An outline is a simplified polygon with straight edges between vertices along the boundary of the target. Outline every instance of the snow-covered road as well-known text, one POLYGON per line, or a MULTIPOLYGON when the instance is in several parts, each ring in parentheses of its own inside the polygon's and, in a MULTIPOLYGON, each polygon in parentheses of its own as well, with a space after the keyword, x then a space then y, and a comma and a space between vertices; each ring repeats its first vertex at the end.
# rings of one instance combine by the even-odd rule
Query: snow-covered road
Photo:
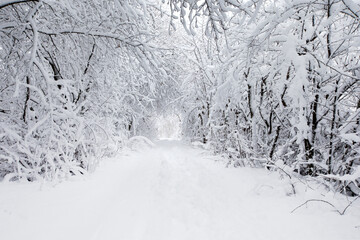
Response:
POLYGON ((283 240, 320 240, 325 239, 360 240, 360 204, 355 204, 345 216, 339 216, 327 204, 313 203, 290 214, 294 208, 310 198, 330 200, 340 209, 347 205, 340 195, 329 193, 324 196, 317 192, 309 190, 305 192, 305 186, 297 185, 299 193, 292 195, 292 189, 287 179, 280 179, 277 173, 269 173, 262 169, 235 168, 225 168, 223 162, 202 150, 183 145, 177 142, 161 141, 156 147, 126 154, 104 161, 95 173, 82 179, 77 178, 56 185, 33 183, 0 183, 0 239, 55 240, 89 240, 93 239, 104 240, 112 239, 125 240, 259 240, 283 240))

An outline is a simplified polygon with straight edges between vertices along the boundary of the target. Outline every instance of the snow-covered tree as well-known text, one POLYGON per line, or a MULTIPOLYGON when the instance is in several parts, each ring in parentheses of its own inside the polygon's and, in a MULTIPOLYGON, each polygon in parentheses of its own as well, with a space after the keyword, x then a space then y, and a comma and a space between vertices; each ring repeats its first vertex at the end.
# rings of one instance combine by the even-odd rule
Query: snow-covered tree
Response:
POLYGON ((45 1, 6 1, 0 5, 0 52, 1 86, 0 167, 1 177, 33 179, 44 177, 51 179, 84 172, 93 169, 100 157, 114 151, 126 136, 140 134, 139 127, 146 125, 150 114, 158 95, 157 91, 171 75, 165 72, 166 68, 161 57, 164 51, 156 46, 151 41, 156 32, 149 12, 153 6, 145 1, 77 1, 45 1))
MULTIPOLYGON (((207 36, 214 38, 219 52, 219 60, 215 66, 208 64, 217 74, 212 88, 203 99, 211 99, 209 120, 206 125, 207 138, 217 150, 226 153, 234 164, 257 166, 265 164, 269 167, 279 161, 288 165, 295 171, 303 175, 322 176, 326 179, 353 179, 349 181, 341 180, 339 187, 345 187, 353 193, 359 193, 359 176, 355 174, 351 177, 340 177, 356 173, 359 166, 359 63, 358 24, 360 9, 358 4, 351 1, 273 1, 250 1, 246 3, 235 1, 171 1, 173 15, 178 14, 182 22, 192 34, 201 13, 206 17, 207 27, 204 32, 213 32, 207 36)), ((200 128, 203 124, 195 121, 193 129, 200 128)), ((197 76, 204 84, 208 81, 205 77, 197 76)))

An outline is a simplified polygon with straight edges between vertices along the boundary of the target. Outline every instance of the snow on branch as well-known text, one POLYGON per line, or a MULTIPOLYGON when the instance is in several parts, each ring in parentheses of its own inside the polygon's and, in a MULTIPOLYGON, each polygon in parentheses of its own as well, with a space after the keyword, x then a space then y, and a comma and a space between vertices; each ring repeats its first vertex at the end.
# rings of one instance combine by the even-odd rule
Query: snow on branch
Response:
POLYGON ((1 0, 0 3, 0 9, 9 6, 21 3, 34 2, 39 2, 39 0, 1 0))

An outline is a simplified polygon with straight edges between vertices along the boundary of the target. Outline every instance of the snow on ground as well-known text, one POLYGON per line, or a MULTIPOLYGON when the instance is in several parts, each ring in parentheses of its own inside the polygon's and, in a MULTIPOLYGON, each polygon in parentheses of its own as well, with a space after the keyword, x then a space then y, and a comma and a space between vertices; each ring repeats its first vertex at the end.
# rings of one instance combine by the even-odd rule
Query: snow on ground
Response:
POLYGON ((144 148, 104 161, 94 174, 81 178, 77 178, 55 185, 48 183, 0 183, 0 239, 8 240, 15 239, 39 240, 74 239, 79 240, 106 239, 129 240, 258 240, 289 240, 318 240, 327 239, 358 240, 360 235, 360 204, 356 201, 343 217, 326 204, 317 202, 310 203, 290 214, 293 209, 308 199, 316 198, 330 201, 341 210, 348 204, 341 195, 330 193, 323 196, 319 193, 306 188, 301 184, 296 184, 298 192, 295 196, 291 194, 292 189, 287 179, 280 179, 278 173, 270 173, 262 169, 238 168, 225 168, 223 162, 203 151, 176 142, 162 141, 152 148, 144 148))

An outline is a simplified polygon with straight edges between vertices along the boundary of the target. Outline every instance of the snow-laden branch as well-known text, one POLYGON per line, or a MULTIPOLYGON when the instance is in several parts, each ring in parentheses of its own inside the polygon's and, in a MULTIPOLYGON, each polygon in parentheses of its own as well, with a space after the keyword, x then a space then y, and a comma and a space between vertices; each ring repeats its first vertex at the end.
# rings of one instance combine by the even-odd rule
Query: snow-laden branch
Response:
POLYGON ((63 34, 75 34, 88 36, 92 36, 96 37, 113 39, 121 42, 126 43, 125 44, 133 47, 146 46, 146 42, 142 42, 138 40, 135 39, 131 40, 127 40, 130 38, 124 38, 117 34, 113 34, 104 32, 90 31, 85 31, 79 30, 73 29, 75 30, 63 30, 53 31, 39 30, 38 32, 42 34, 55 36, 63 34))
POLYGON ((0 9, 8 6, 17 4, 21 3, 34 2, 39 2, 39 0, 1 0, 0 3, 0 9))

